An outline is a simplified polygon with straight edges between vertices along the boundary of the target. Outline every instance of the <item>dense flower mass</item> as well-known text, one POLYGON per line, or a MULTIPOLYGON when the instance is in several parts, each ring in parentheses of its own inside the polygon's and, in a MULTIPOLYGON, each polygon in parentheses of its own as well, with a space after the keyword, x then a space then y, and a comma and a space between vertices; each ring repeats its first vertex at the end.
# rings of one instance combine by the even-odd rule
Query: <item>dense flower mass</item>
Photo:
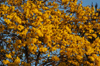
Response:
POLYGON ((4 3, 6 4, 1 3, 3 4, 0 3, 0 37, 0 61, 1 61, 3 65, 14 66, 22 66, 20 65, 29 66, 50 66, 48 65, 57 66, 99 66, 100 64, 100 37, 99 39, 100 35, 100 9, 94 8, 94 6, 82 6, 82 2, 81 0, 79 4, 78 1, 79 0, 49 0, 51 1, 45 0, 4 0, 4 3))

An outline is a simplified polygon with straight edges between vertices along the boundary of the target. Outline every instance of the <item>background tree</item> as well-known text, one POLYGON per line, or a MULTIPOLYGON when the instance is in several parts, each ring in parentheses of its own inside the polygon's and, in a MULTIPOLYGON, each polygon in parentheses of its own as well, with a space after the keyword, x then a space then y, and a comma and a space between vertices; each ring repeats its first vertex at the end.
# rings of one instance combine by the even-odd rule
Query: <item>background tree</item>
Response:
POLYGON ((100 44, 99 46, 100 41, 99 37, 100 35, 99 31, 100 13, 100 9, 97 9, 97 4, 94 9, 94 6, 91 7, 89 6, 83 7, 82 5, 82 1, 79 3, 77 3, 77 0, 62 0, 58 1, 38 0, 6 0, 6 3, 8 4, 0 4, 0 29, 0 54, 0 60, 2 63, 2 64, 10 66, 20 65, 31 66, 33 65, 38 66, 46 66, 50 65, 55 66, 79 66, 84 65, 93 66, 95 65, 96 66, 100 65, 100 58, 99 53, 100 55, 100 48, 99 50, 100 44))

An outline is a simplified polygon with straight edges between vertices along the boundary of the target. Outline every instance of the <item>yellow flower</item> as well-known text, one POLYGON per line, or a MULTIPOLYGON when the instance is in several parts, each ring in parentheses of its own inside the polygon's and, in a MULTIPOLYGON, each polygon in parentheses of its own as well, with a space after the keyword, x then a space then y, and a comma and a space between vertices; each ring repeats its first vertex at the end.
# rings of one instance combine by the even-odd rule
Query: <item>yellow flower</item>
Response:
POLYGON ((43 48, 45 49, 42 51, 46 52, 47 50, 47 48, 43 48))
POLYGON ((4 20, 7 24, 11 24, 12 22, 8 19, 4 19, 4 20))
POLYGON ((83 57, 79 55, 78 54, 76 58, 79 60, 81 60, 83 57))
POLYGON ((42 18, 45 19, 49 18, 49 15, 45 13, 43 15, 42 13, 42 18))
POLYGON ((92 36, 96 38, 98 36, 96 34, 92 34, 92 36))
POLYGON ((21 40, 16 40, 16 43, 19 44, 21 43, 21 40))
POLYGON ((36 31, 36 32, 38 36, 43 37, 43 35, 41 31, 39 30, 36 31))
POLYGON ((57 48, 56 47, 52 47, 52 51, 56 51, 57 48))
POLYGON ((89 61, 94 61, 95 59, 95 58, 91 56, 87 57, 91 60, 89 61))
POLYGON ((42 16, 37 16, 36 20, 41 22, 42 21, 44 20, 40 17, 42 16))
POLYGON ((20 30, 20 31, 24 29, 24 26, 20 25, 18 25, 18 30, 20 30))
POLYGON ((33 44, 36 43, 37 39, 36 38, 32 38, 32 42, 33 44))
POLYGON ((26 29, 25 30, 24 29, 22 33, 19 34, 24 35, 23 37, 25 37, 27 32, 29 31, 26 29))
POLYGON ((52 60, 57 61, 61 60, 56 56, 54 56, 53 55, 52 60))
POLYGON ((79 27, 81 30, 82 26, 82 25, 80 25, 79 27))
POLYGON ((35 13, 38 13, 39 12, 37 8, 36 8, 32 10, 34 14, 35 13))
POLYGON ((7 59, 8 58, 12 58, 13 57, 9 54, 6 54, 7 59))
POLYGON ((45 35, 44 42, 47 43, 51 40, 50 36, 49 35, 45 35))
POLYGON ((92 39, 92 36, 88 36, 88 38, 92 39))
POLYGON ((14 62, 15 64, 19 64, 20 63, 20 59, 21 58, 17 57, 14 62))
POLYGON ((3 62, 5 65, 11 62, 8 61, 10 60, 3 60, 3 62))
POLYGON ((43 47, 39 48, 39 51, 42 52, 42 48, 43 47))
POLYGON ((8 18, 12 19, 14 17, 10 15, 7 15, 7 19, 8 18))
POLYGON ((15 16, 15 21, 19 24, 21 24, 21 18, 17 16, 15 16))
POLYGON ((50 54, 48 54, 48 57, 50 57, 50 54))
POLYGON ((47 50, 47 48, 44 48, 42 47, 38 50, 41 52, 46 52, 47 50))
POLYGON ((94 14, 97 16, 100 14, 98 13, 94 14))

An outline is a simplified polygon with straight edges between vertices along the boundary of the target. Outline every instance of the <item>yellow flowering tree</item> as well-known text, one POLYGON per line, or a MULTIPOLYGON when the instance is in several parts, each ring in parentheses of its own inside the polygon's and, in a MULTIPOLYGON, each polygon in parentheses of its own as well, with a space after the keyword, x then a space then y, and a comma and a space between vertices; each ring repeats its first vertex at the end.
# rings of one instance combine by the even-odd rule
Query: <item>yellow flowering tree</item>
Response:
POLYGON ((97 9, 97 5, 93 6, 82 6, 82 2, 81 0, 79 4, 78 2, 77 4, 78 0, 59 0, 61 1, 51 0, 49 1, 47 0, 4 0, 6 4, 0 4, 0 61, 1 61, 3 65, 14 66, 22 66, 20 65, 29 66, 46 66, 50 65, 55 66, 79 66, 83 65, 90 66, 99 66, 100 64, 100 55, 99 57, 100 51, 100 37, 99 39, 100 33, 100 26, 99 28, 100 22, 100 9, 97 9))

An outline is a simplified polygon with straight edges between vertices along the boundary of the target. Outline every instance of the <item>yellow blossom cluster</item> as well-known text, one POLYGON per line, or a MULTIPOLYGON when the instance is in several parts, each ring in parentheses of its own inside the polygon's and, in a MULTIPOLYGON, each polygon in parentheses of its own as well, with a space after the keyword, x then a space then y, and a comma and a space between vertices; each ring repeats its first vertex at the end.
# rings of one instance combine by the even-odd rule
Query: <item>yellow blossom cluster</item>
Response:
POLYGON ((0 52, 5 53, 5 58, 2 59, 3 64, 10 66, 20 65, 29 66, 34 62, 36 66, 39 64, 44 65, 49 63, 54 66, 58 64, 58 66, 73 66, 71 65, 79 66, 83 64, 83 65, 90 66, 99 66, 100 62, 100 56, 98 56, 100 53, 100 26, 100 9, 97 9, 96 12, 94 7, 84 6, 82 6, 82 1, 78 4, 77 5, 78 0, 62 0, 58 3, 61 3, 59 4, 55 2, 50 2, 46 0, 37 0, 31 1, 33 0, 27 0, 25 3, 25 0, 7 0, 8 4, 9 5, 1 4, 0 7, 0 19, 2 16, 4 20, 5 21, 1 20, 3 24, 2 25, 0 21, 0 33, 4 33, 1 35, 0 36, 0 41, 1 43, 5 42, 5 45, 3 44, 1 44, 7 47, 4 49, 0 47, 1 51, 0 52), (27 61, 21 61, 24 56, 27 61), (59 9, 59 5, 61 5, 62 10, 59 9), (7 39, 5 41, 5 36, 9 36, 7 39), (44 61, 40 63, 43 59, 44 61), (52 62, 52 61, 56 61, 57 62, 52 62), (9 41, 8 39, 10 37, 9 41), (24 1, 24 5, 23 3, 24 1), (63 8, 62 6, 63 4, 63 8))
POLYGON ((52 59, 54 61, 59 61, 60 60, 57 56, 53 56, 52 59))

